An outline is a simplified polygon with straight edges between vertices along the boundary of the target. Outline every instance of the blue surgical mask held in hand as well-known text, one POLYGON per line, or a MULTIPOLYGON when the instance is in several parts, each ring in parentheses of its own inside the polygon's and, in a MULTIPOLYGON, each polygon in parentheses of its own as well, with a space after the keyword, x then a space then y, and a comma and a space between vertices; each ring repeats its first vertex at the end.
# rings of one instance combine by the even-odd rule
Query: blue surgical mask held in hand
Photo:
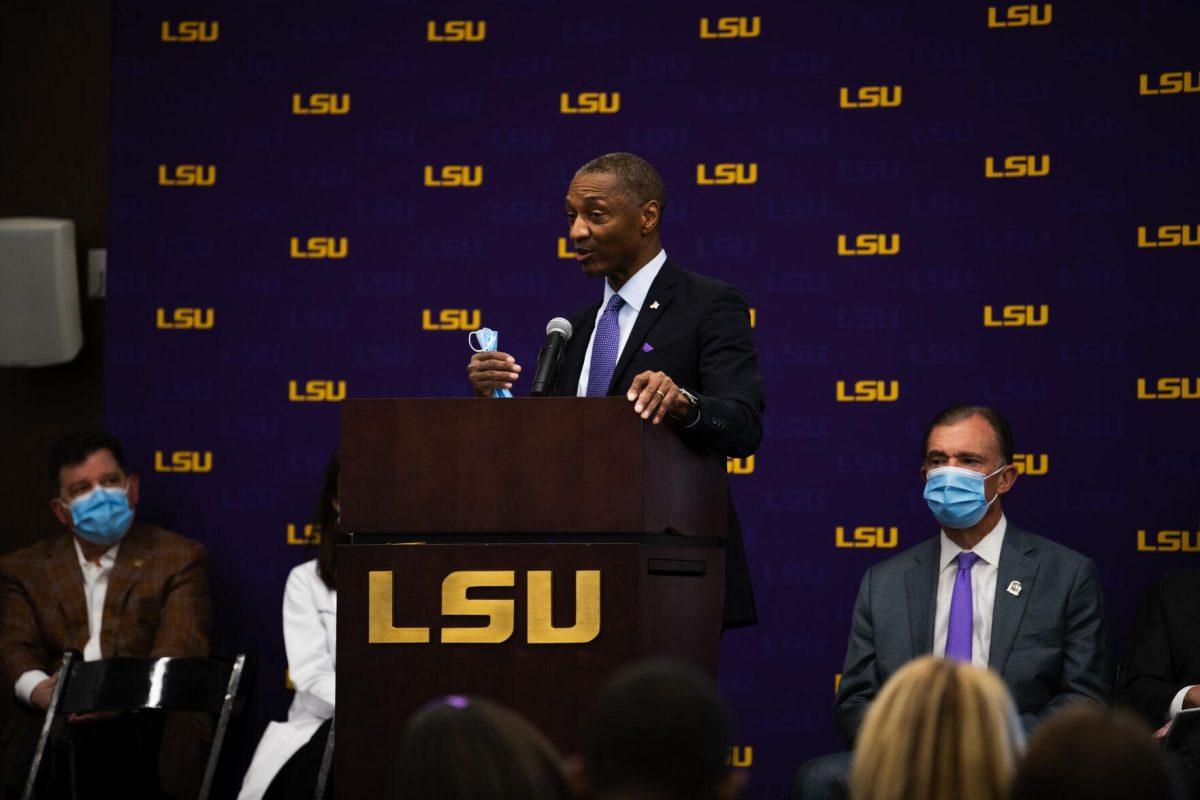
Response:
POLYGON ((992 502, 997 498, 998 494, 988 501, 985 492, 985 480, 1004 470, 1009 465, 1004 465, 987 475, 956 466, 945 466, 927 470, 924 498, 935 517, 944 527, 958 529, 968 528, 976 524, 983 518, 992 502))
POLYGON ((111 546, 122 539, 132 525, 133 511, 129 503, 126 489, 122 487, 107 487, 97 486, 90 491, 73 499, 70 504, 73 530, 83 539, 94 544, 111 546))
MULTIPOLYGON (((475 352, 494 351, 498 349, 499 332, 485 327, 469 333, 468 338, 469 347, 475 352)), ((493 397, 512 398, 513 396, 509 390, 501 388, 493 390, 493 397)))

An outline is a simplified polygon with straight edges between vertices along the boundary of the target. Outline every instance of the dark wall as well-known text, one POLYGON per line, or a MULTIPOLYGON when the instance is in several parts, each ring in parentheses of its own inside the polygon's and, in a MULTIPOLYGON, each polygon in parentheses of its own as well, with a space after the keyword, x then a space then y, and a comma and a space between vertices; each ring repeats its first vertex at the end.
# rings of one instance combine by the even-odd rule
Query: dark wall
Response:
MULTIPOLYGON (((86 292, 86 250, 107 245, 108 141, 110 52, 109 4, 105 2, 6 2, 0 5, 0 197, 0 217, 41 216, 71 219, 75 223, 81 291, 86 292)), ((99 427, 103 420, 104 303, 96 300, 83 306, 84 348, 71 364, 37 369, 0 368, 0 439, 7 457, 0 459, 0 506, 6 510, 0 524, 0 554, 34 542, 57 524, 48 508, 49 488, 43 465, 50 444, 62 433, 78 427, 99 427)), ((0 691, 0 727, 8 718, 12 691, 0 691)))
MULTIPOLYGON (((74 220, 82 292, 86 292, 86 251, 107 245, 108 143, 110 51, 109 7, 107 2, 7 2, 0 6, 0 95, 5 109, 0 114, 0 216, 43 216, 74 220)), ((48 508, 48 488, 42 465, 49 446, 58 435, 75 428, 101 426, 103 417, 104 302, 94 301, 84 305, 84 349, 69 365, 32 369, 0 368, 0 439, 13 457, 0 460, 0 503, 6 512, 0 526, 0 554, 39 539, 55 522, 48 508)))

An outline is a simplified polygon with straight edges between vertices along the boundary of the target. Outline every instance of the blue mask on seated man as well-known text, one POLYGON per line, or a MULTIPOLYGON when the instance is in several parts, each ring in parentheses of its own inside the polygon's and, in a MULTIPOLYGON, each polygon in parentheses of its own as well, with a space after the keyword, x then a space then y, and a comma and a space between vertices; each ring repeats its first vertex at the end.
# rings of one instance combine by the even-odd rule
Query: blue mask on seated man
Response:
POLYGON ((986 476, 972 470, 953 466, 938 467, 927 472, 924 498, 935 517, 944 527, 956 529, 968 528, 976 524, 983 518, 991 504, 999 495, 994 496, 991 501, 986 500, 984 480, 1004 470, 1008 465, 1003 466, 986 476))
POLYGON ((111 546, 121 540, 131 526, 133 518, 133 511, 128 501, 126 489, 121 487, 105 487, 97 486, 87 493, 73 499, 70 504, 74 531, 83 539, 94 544, 111 546))

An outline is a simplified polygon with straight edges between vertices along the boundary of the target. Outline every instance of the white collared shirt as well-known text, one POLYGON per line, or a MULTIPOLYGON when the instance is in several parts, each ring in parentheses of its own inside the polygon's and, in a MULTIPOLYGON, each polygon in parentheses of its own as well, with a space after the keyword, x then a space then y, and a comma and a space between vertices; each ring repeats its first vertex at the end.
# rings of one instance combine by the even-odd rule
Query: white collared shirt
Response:
MULTIPOLYGON (((973 613, 972 664, 986 669, 989 661, 992 622, 1000 557, 1007 526, 1006 519, 1003 514, 995 527, 972 550, 979 558, 971 570, 973 613)), ((957 556, 965 551, 949 539, 943 529, 940 535, 940 550, 933 653, 944 657, 946 645, 951 601, 958 568, 957 556)))
POLYGON ((618 352, 618 361, 628 340, 635 322, 652 284, 667 258, 664 248, 659 250, 658 254, 632 276, 618 291, 614 291, 606 279, 604 281, 604 296, 597 313, 587 348, 577 388, 577 396, 582 397, 587 396, 588 379, 594 341, 598 323, 613 294, 620 294, 624 303, 618 314, 619 335, 618 352))
MULTIPOLYGON (((101 555, 98 563, 86 560, 78 541, 72 538, 83 578, 83 588, 87 609, 89 638, 83 651, 84 661, 100 660, 102 656, 100 640, 104 607, 108 583, 120 544, 116 543, 101 555)), ((22 702, 29 704, 32 691, 49 676, 42 670, 29 670, 21 675, 15 683, 15 693, 22 702)))
POLYGON ((103 613, 108 583, 121 542, 116 543, 101 555, 98 563, 87 561, 77 540, 73 540, 84 581, 84 592, 87 605, 89 638, 83 652, 84 661, 100 660, 102 656, 100 641, 103 613))

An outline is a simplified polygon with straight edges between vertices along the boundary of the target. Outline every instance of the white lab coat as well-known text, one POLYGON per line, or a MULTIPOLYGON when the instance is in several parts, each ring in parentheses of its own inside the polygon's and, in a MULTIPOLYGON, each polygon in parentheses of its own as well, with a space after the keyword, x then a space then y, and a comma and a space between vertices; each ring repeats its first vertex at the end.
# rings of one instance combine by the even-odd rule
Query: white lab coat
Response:
POLYGON ((284 592, 283 613, 284 639, 291 682, 295 685, 295 694, 285 722, 269 722, 245 776, 238 800, 256 800, 262 796, 287 760, 308 741, 323 722, 333 717, 335 704, 336 592, 328 589, 317 573, 317 563, 315 559, 296 566, 289 575, 284 592))

